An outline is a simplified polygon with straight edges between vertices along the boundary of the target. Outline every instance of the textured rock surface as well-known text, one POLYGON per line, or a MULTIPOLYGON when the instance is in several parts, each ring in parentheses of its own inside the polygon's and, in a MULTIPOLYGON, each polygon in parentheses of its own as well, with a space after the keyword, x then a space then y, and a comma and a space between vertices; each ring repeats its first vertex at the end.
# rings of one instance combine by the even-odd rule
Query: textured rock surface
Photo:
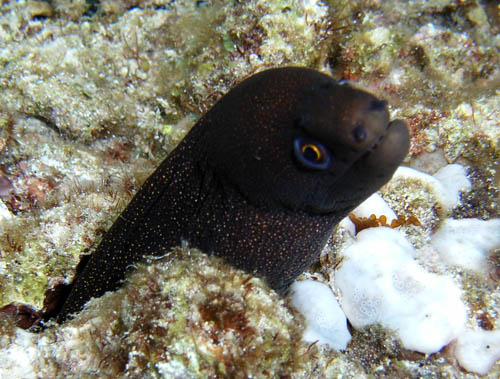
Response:
MULTIPOLYGON (((93 246, 149 174, 200 116, 219 96, 247 75, 268 66, 301 65, 329 71, 336 77, 352 80, 393 104, 393 116, 408 119, 412 133, 411 154, 406 163, 431 175, 448 163, 463 163, 473 188, 460 196, 461 202, 445 215, 433 193, 411 181, 383 189, 382 195, 397 215, 417 215, 423 227, 405 226, 401 228, 417 250, 416 259, 426 270, 451 276, 463 288, 463 300, 469 310, 467 326, 487 330, 499 330, 500 252, 490 252, 488 275, 478 277, 443 263, 435 252, 423 248, 445 218, 498 218, 499 155, 499 17, 494 2, 408 1, 402 8, 399 1, 326 2, 300 1, 287 3, 263 1, 236 2, 104 1, 100 3, 61 0, 48 3, 34 1, 5 3, 0 11, 0 187, 0 307, 15 300, 40 307, 47 283, 71 279, 80 255, 93 246)), ((162 349, 149 349, 145 335, 159 342, 163 324, 148 325, 122 345, 124 327, 120 323, 99 328, 104 316, 115 317, 104 307, 105 315, 97 315, 95 306, 72 327, 54 328, 36 336, 15 329, 9 322, 2 323, 2 356, 25 356, 26 377, 42 371, 28 363, 34 358, 48 373, 124 373, 123 361, 136 368, 150 358, 159 374, 173 373, 157 359, 162 349), (59 347, 53 341, 82 341, 91 331, 97 333, 86 359, 79 360, 63 342, 59 347), (111 351, 122 353, 115 368, 108 358, 111 351), (135 357, 132 351, 144 352, 135 357)), ((301 371, 312 377, 330 377, 341 374, 347 377, 478 377, 459 368, 449 346, 428 358, 402 348, 392 333, 375 326, 355 331, 345 353, 335 353, 324 347, 297 345, 304 371, 285 364, 293 358, 277 355, 267 362, 269 369, 299 377, 301 371)), ((343 247, 353 242, 347 230, 340 228, 316 269, 307 275, 327 281, 343 247)), ((263 290, 272 307, 287 315, 279 299, 263 290)), ((194 368, 183 361, 174 368, 178 376, 194 368)), ((214 367, 219 360, 199 361, 196 367, 214 367)), ((500 368, 497 362, 487 375, 498 378, 500 368)), ((288 329, 299 330, 301 322, 289 320, 288 329)), ((192 334, 192 350, 204 335, 192 334)), ((136 315, 144 308, 136 297, 136 315)), ((293 339, 283 338, 285 352, 293 339)), ((148 290, 144 281, 138 292, 148 290)))

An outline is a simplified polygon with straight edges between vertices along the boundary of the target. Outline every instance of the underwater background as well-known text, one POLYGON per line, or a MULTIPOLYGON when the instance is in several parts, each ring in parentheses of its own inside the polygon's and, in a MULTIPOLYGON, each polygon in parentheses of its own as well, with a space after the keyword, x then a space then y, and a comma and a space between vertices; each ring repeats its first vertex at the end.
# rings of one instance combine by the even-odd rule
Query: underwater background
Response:
MULTIPOLYGON (((496 1, 374 1, 154 1, 127 1, 55 0, 51 1, 1 1, 0 14, 0 308, 14 301, 42 309, 45 289, 72 278, 81 255, 89 253, 148 176, 208 109, 228 90, 249 75, 270 67, 299 66, 314 68, 367 90, 391 104, 391 117, 407 120, 411 135, 411 150, 403 165, 414 170, 400 172, 378 193, 401 221, 396 229, 411 243, 418 269, 447 278, 458 288, 465 315, 464 334, 454 333, 443 347, 431 352, 407 347, 401 333, 385 325, 380 314, 368 325, 359 326, 351 319, 351 342, 340 352, 327 345, 301 340, 307 325, 305 317, 258 279, 232 268, 220 260, 183 247, 163 259, 141 265, 120 290, 91 301, 88 308, 71 321, 36 334, 17 328, 11 317, 0 314, 0 377, 120 376, 145 377, 416 377, 497 378, 500 374, 500 271, 499 187, 500 183, 500 7, 496 1), (452 164, 453 174, 435 174, 452 164), (453 245, 459 256, 445 249, 453 245), (415 217, 419 223, 403 222, 415 217)), ((340 225, 317 262, 304 277, 328 284, 342 305, 339 270, 345 269, 357 235, 346 222, 340 225)), ((370 204, 356 215, 371 227, 380 227, 378 205, 370 204)))

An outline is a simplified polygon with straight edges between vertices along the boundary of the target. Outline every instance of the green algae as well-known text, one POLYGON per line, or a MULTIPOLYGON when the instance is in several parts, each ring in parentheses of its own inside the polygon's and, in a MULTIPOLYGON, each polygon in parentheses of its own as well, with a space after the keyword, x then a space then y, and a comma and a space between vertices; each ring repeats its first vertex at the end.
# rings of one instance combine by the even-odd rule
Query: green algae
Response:
POLYGON ((59 341, 53 355, 47 356, 47 362, 40 362, 40 373, 47 373, 46 369, 56 365, 62 365, 59 374, 88 375, 98 370, 102 376, 160 376, 170 372, 179 372, 179 366, 185 375, 196 377, 219 375, 238 377, 291 374, 298 369, 311 370, 316 363, 310 359, 306 344, 300 341, 302 322, 301 317, 287 308, 284 300, 266 286, 262 281, 222 263, 220 259, 208 257, 198 251, 182 249, 170 254, 162 259, 155 259, 148 265, 140 265, 122 289, 91 301, 82 313, 58 329, 50 329, 39 335, 38 339, 57 337, 59 341), (103 354, 112 354, 119 362, 100 368, 103 354), (72 346, 72 353, 69 357, 56 350, 64 348, 65 343, 72 346), (107 342, 106 349, 102 350, 92 342, 97 338, 107 342), (83 356, 85 364, 79 363, 83 356))

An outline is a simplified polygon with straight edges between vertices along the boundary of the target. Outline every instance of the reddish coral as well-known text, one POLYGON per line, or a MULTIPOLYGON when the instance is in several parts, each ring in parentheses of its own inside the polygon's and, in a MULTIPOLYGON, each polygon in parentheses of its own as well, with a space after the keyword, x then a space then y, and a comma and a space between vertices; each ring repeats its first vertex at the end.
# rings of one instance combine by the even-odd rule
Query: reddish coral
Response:
POLYGON ((43 203, 49 191, 50 191, 55 187, 55 183, 50 180, 46 179, 39 178, 33 177, 28 180, 27 193, 27 197, 36 204, 43 203))
POLYGON ((129 154, 128 148, 126 144, 121 143, 117 141, 115 141, 113 147, 111 147, 106 150, 105 159, 107 162, 111 162, 118 161, 123 162, 128 158, 129 154))
POLYGON ((430 128, 436 126, 442 118, 447 116, 444 113, 436 110, 427 110, 411 116, 407 116, 406 119, 409 128, 411 139, 410 153, 413 157, 426 151, 426 148, 429 143, 426 131, 430 128))

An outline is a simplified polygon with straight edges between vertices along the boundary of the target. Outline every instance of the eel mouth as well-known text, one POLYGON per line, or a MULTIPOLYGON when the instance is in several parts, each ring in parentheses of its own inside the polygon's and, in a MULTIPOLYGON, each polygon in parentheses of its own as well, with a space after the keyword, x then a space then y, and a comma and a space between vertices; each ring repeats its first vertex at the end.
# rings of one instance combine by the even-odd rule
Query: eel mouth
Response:
POLYGON ((377 142, 374 143, 369 149, 367 153, 369 153, 375 151, 378 147, 383 141, 385 136, 385 135, 386 134, 382 135, 378 138, 377 142))
POLYGON ((372 152, 376 150, 383 142, 387 135, 391 133, 393 129, 395 124, 393 123, 396 121, 401 121, 399 120, 395 120, 387 123, 383 132, 378 138, 375 143, 374 143, 368 148, 368 152, 372 152))
POLYGON ((391 165, 398 164, 402 161, 408 152, 409 148, 409 132, 405 122, 401 120, 395 120, 388 123, 385 133, 378 138, 377 142, 372 145, 366 153, 363 158, 376 161, 379 164, 387 164, 391 165))

